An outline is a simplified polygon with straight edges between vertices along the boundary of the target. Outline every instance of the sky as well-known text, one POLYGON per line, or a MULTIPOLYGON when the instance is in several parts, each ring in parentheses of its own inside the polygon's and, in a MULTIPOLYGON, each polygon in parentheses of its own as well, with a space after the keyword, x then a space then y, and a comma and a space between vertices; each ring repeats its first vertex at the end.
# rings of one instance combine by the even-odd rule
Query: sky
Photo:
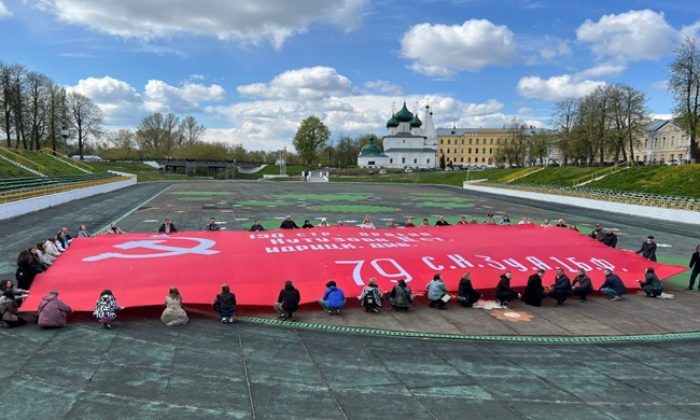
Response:
POLYGON ((665 86, 674 49, 686 37, 700 36, 700 9, 690 0, 645 1, 641 0, 589 1, 503 0, 267 0, 233 1, 205 0, 0 0, 0 62, 23 65, 50 77, 57 83, 89 97, 102 108, 106 128, 134 128, 143 117, 153 112, 193 115, 207 128, 206 140, 238 144, 253 150, 292 149, 291 140, 302 119, 315 114, 330 128, 333 142, 343 135, 386 134, 386 119, 406 101, 411 110, 431 105, 436 127, 500 127, 518 118, 534 126, 550 127, 556 101, 584 96, 605 83, 625 83, 645 93, 650 114, 668 118, 673 101, 665 86))

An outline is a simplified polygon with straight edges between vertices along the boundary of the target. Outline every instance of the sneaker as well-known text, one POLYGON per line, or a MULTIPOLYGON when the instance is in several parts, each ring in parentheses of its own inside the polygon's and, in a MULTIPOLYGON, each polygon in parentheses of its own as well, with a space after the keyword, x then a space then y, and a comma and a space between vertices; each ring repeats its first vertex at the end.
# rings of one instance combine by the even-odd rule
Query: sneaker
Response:
POLYGON ((334 311, 333 310, 329 310, 327 311, 328 315, 334 315, 334 311))
POLYGON ((376 308, 372 308, 372 311, 375 313, 379 313, 380 311, 380 309, 375 307, 376 308))
POLYGON ((342 310, 335 310, 335 315, 340 315, 341 311, 342 310))
POLYGON ((225 324, 226 322, 227 324, 227 318, 223 317, 221 318, 221 322, 225 324))
POLYGON ((228 319, 228 323, 233 323, 234 321, 233 317, 229 317, 228 319))
POLYGON ((614 296, 612 299, 612 301, 620 301, 623 299, 619 296, 614 296))

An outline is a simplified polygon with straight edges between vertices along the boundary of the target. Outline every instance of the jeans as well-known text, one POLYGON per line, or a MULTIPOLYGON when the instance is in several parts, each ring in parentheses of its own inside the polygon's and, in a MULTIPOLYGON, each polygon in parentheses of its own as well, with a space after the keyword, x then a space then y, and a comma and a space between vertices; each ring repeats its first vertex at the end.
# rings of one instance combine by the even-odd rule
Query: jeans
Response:
POLYGON ((340 310, 345 306, 346 300, 344 299, 342 303, 339 307, 332 307, 328 306, 328 304, 326 300, 325 300, 322 299, 317 302, 323 307, 323 309, 327 311, 330 310, 340 310))
POLYGON ((612 297, 621 296, 624 294, 619 292, 609 287, 604 287, 600 289, 601 293, 605 294, 607 296, 612 297))

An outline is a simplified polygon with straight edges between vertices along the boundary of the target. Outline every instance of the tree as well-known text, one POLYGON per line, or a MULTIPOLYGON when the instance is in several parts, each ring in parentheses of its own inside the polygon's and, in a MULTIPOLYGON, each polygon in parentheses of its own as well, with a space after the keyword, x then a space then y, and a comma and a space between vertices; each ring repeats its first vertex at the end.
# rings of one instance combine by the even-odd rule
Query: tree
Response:
POLYGON ((196 142, 201 139, 202 136, 206 130, 204 126, 198 123, 198 121, 192 116, 186 116, 182 121, 179 126, 180 137, 185 144, 190 144, 196 142))
POLYGON ((540 165, 544 165, 544 159, 548 156, 549 152, 550 134, 545 131, 537 131, 530 137, 528 154, 529 161, 531 166, 536 165, 538 160, 540 165))
POLYGON ((102 114, 99 108, 88 97, 76 92, 72 92, 67 95, 67 107, 71 124, 78 138, 78 144, 80 160, 84 160, 84 151, 86 142, 89 136, 99 137, 102 131, 102 114))
POLYGON ((327 142, 330 136, 330 131, 316 116, 311 116, 302 121, 293 140, 293 144, 297 152, 305 164, 310 165, 316 160, 319 153, 327 142))
POLYGON ((688 132, 690 139, 690 162, 700 162, 700 152, 697 142, 697 136, 700 123, 700 48, 695 38, 687 37, 675 51, 676 55, 675 59, 670 66, 671 76, 669 82, 669 90, 673 93, 674 104, 673 113, 681 127, 688 132))

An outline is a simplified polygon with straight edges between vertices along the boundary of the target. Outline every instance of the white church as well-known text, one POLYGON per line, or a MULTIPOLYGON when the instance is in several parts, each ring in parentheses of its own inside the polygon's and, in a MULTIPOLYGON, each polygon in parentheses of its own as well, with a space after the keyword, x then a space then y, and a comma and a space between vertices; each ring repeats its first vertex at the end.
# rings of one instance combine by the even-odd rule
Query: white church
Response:
POLYGON ((383 152, 374 144, 370 143, 363 147, 358 156, 358 167, 367 168, 394 168, 398 169, 411 168, 436 168, 436 150, 437 138, 432 119, 432 113, 429 106, 425 106, 422 122, 417 113, 415 115, 408 110, 404 101, 403 107, 397 112, 393 114, 386 124, 389 134, 382 138, 383 152))

